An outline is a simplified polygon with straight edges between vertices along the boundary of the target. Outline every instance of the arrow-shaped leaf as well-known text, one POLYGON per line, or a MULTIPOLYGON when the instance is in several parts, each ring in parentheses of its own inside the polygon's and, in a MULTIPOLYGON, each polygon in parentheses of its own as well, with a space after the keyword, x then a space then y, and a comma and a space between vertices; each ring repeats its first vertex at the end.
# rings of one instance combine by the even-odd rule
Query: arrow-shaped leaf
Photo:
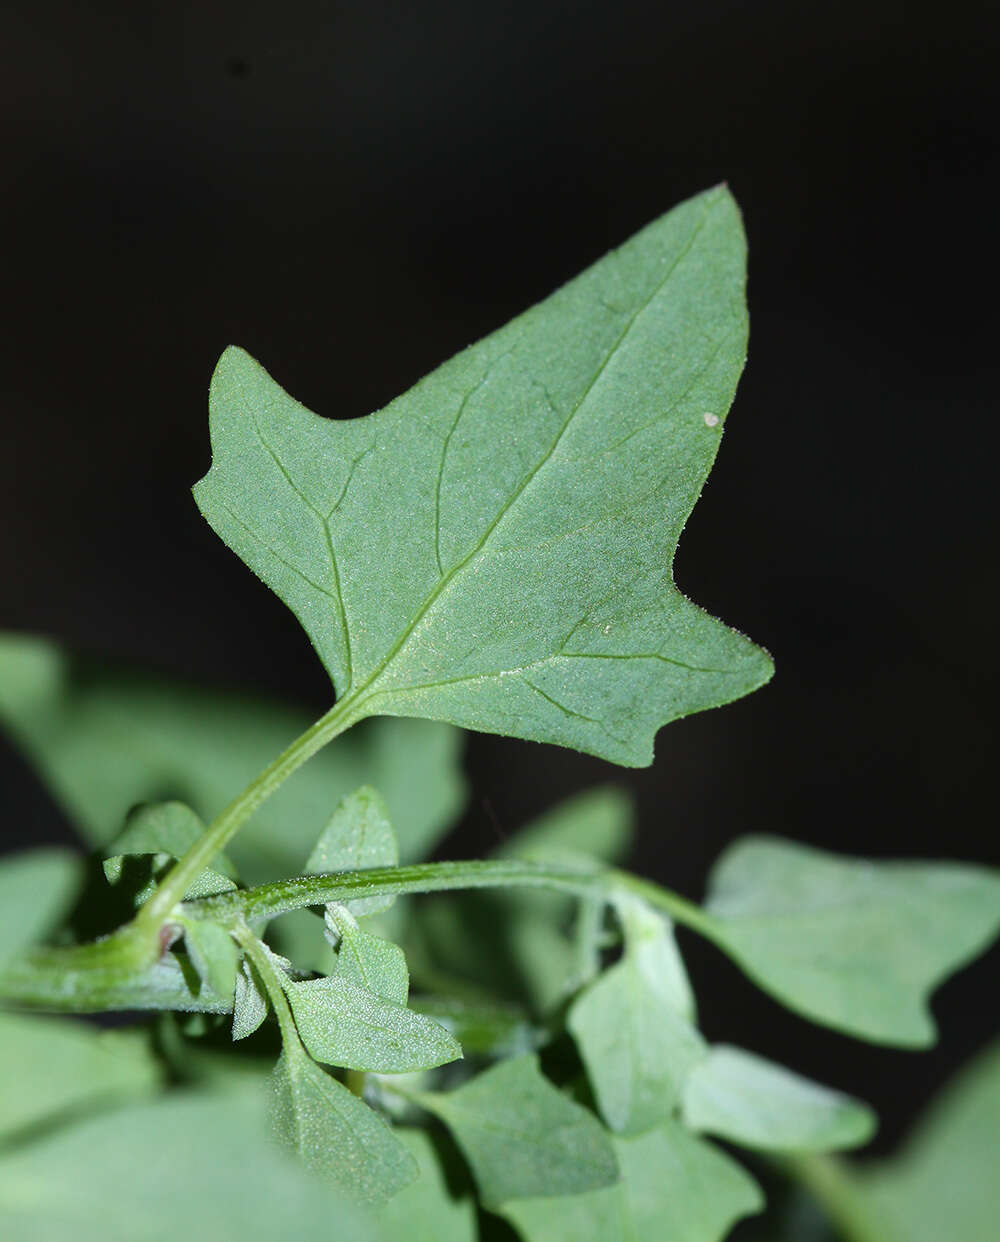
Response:
POLYGON ((926 1002, 936 984, 984 949, 1000 928, 1000 875, 983 867, 955 863, 879 862, 837 856, 777 838, 751 837, 732 845, 712 871, 703 929, 744 968, 753 980, 791 1008, 819 1022, 875 1042, 917 1047, 932 1043, 937 1033, 926 1002))
POLYGON ((218 364, 211 387, 212 468, 194 490, 201 511, 220 536, 296 612, 354 719, 371 715, 422 716, 498 733, 566 745, 633 766, 651 762, 654 732, 668 720, 729 701, 760 686, 772 673, 767 655, 687 601, 671 580, 673 551, 714 458, 745 355, 744 242, 738 210, 724 187, 680 205, 546 300, 445 364, 388 407, 369 417, 339 422, 322 419, 294 401, 244 352, 230 348, 218 364))

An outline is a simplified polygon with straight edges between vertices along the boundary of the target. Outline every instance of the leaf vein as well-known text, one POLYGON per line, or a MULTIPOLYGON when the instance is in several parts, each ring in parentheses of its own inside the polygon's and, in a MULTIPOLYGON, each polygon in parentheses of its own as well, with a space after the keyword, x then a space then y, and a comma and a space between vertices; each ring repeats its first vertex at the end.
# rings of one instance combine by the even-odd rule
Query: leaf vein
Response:
POLYGON ((233 509, 227 502, 219 501, 220 506, 241 529, 262 548, 276 560, 300 578, 316 591, 328 598, 336 604, 337 600, 328 589, 318 583, 302 570, 284 557, 257 532, 252 529, 233 509))
POLYGON ((439 573, 444 574, 441 552, 440 525, 442 484, 448 450, 453 436, 470 401, 482 388, 498 364, 505 358, 510 356, 514 351, 513 347, 500 355, 488 365, 479 381, 463 395, 452 423, 443 441, 435 488, 435 552, 439 573))
POLYGON ((604 373, 623 342, 640 317, 662 291, 690 252, 703 229, 713 208, 710 204, 666 273, 631 316, 613 343, 590 381, 564 421, 551 445, 528 473, 488 526, 477 543, 430 591, 409 625, 401 634, 368 679, 367 685, 371 685, 405 646, 431 608, 465 567, 469 565, 484 548, 493 532, 521 497, 532 482, 552 458, 577 413, 604 373))
POLYGON ((327 590, 323 593, 333 601, 337 610, 344 650, 345 672, 345 686, 341 694, 346 693, 353 680, 350 630, 343 601, 338 564, 329 525, 329 518, 342 500, 356 468, 365 453, 355 460, 339 497, 330 514, 324 515, 298 485, 276 451, 264 435, 255 414, 251 413, 251 418, 257 438, 289 485, 305 506, 313 513, 320 523, 330 564, 332 590, 327 590))

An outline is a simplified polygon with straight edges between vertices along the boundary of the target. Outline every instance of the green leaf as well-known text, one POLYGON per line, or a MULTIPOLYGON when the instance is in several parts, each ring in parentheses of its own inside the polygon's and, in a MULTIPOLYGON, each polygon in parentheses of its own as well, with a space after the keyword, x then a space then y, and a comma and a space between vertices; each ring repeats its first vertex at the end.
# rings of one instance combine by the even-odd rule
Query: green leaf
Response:
POLYGON ((438 1149, 427 1131, 409 1127, 396 1132, 413 1156, 419 1169, 419 1178, 399 1193, 382 1208, 378 1216, 380 1235, 386 1242, 471 1242, 477 1242, 478 1232, 476 1205, 468 1187, 463 1187, 463 1193, 457 1196, 452 1190, 438 1149))
POLYGON ((884 862, 838 857, 810 847, 768 837, 749 837, 733 845, 717 863, 710 878, 704 930, 763 988, 792 1009, 814 1020, 874 1042, 910 1047, 928 1046, 937 1036, 926 998, 936 985, 982 950, 1000 930, 1000 875, 983 867, 953 863, 884 862))
POLYGON ((247 1037, 255 1032, 266 1018, 268 1007, 265 991, 250 962, 244 959, 236 976, 234 992, 232 1036, 234 1042, 247 1037))
POLYGON ((740 1167, 708 1144, 687 1133, 677 1122, 667 1122, 639 1137, 614 1139, 614 1148, 621 1171, 621 1184, 572 1197, 526 1199, 504 1203, 503 1214, 516 1228, 526 1242, 652 1242, 722 1242, 739 1219, 759 1211, 764 1203, 759 1188, 740 1167))
POLYGON ((0 967, 40 940, 63 920, 78 892, 83 878, 82 860, 67 850, 47 847, 4 857, 0 862, 0 967))
POLYGON ((671 1117, 690 1071, 706 1056, 706 1045, 690 1020, 693 1008, 690 990, 668 922, 639 902, 624 902, 622 908, 627 940, 623 959, 600 976, 574 1001, 566 1020, 588 1072, 601 1113, 613 1130, 631 1134, 642 1132, 671 1117))
POLYGON ((361 930, 352 916, 346 909, 333 903, 327 910, 326 919, 328 926, 332 925, 339 940, 334 973, 345 980, 398 1005, 405 1006, 408 998, 409 978, 405 955, 402 949, 397 945, 361 930))
POLYGON ((446 1029, 431 1019, 378 996, 340 975, 300 983, 286 983, 284 987, 302 1042, 314 1058, 328 1065, 382 1073, 400 1073, 435 1067, 462 1058, 461 1047, 446 1029))
POLYGON ((901 1153, 887 1160, 863 1167, 856 1177, 865 1209, 877 1224, 880 1242, 982 1242, 995 1236, 1000 1210, 1000 1181, 997 1177, 997 1138, 1000 1133, 1000 1042, 995 1042, 950 1083, 932 1105, 901 1153))
POLYGON ((683 1090, 683 1119, 690 1129, 715 1135, 746 1147, 782 1151, 829 1151, 861 1145, 870 1139, 876 1128, 876 1118, 867 1106, 839 1092, 823 1087, 782 1067, 734 1046, 716 1045, 692 1071, 683 1090))
MULTIPOLYGON (((304 868, 305 874, 358 870, 383 866, 395 866, 399 860, 398 846, 389 818, 385 802, 372 787, 364 786, 346 797, 340 802, 309 857, 304 868)), ((372 897, 344 903, 355 916, 377 913, 393 905, 394 897, 372 897)))
POLYGON ((0 1139, 9 1142, 28 1128, 78 1115, 85 1111, 153 1091, 159 1083, 160 1071, 144 1031, 103 1031, 79 1021, 5 1013, 0 1015, 0 1063, 6 1068, 0 1075, 0 1139))
POLYGON ((337 1242, 374 1242, 374 1230, 350 1202, 321 1183, 266 1139, 263 1107, 254 1094, 245 1092, 226 1096, 174 1094, 156 1102, 121 1110, 61 1129, 0 1160, 0 1234, 6 1242, 83 1242, 164 1242, 168 1239, 238 1239, 242 1242, 269 1242, 287 1235, 292 1221, 296 1237, 330 1238, 333 1221, 337 1242))
POLYGON ((240 954, 230 933, 221 925, 205 920, 183 920, 185 945, 192 963, 199 977, 212 991, 227 999, 233 997, 239 968, 240 954))
MULTIPOLYGON (((0 719, 88 841, 100 847, 113 838, 133 805, 175 797, 188 804, 203 818, 211 819, 311 722, 309 715, 280 703, 153 678, 82 659, 43 639, 0 633, 0 719)), ((294 774, 254 815, 231 847, 231 855, 246 883, 254 884, 295 874, 326 822, 333 804, 365 781, 372 781, 386 799, 405 862, 428 853, 457 815, 465 795, 459 764, 461 733, 439 723, 383 719, 351 730, 294 774)))
POLYGON ((287 1043, 272 1075, 275 1092, 273 1119, 279 1138, 298 1153, 306 1164, 349 1197, 361 1202, 382 1203, 419 1176, 415 1161, 388 1125, 371 1108, 312 1061, 297 1043, 287 1043))
POLYGON ((773 671, 768 656, 691 604, 673 585, 670 567, 677 541, 711 466, 745 355, 744 240, 737 207, 725 188, 716 188, 674 209, 542 303, 445 364, 378 414, 349 421, 327 421, 296 403, 241 349, 225 351, 210 386, 213 467, 194 490, 201 511, 223 540, 288 604, 305 628, 337 691, 357 715, 421 716, 497 733, 566 745, 632 766, 651 763, 654 733, 666 721, 737 698, 764 683, 773 671))
MULTIPOLYGON (((135 895, 135 905, 140 905, 152 893, 161 874, 199 839, 205 830, 205 824, 191 808, 180 802, 140 804, 130 811, 123 832, 106 847, 103 868, 106 877, 112 885, 121 881, 126 857, 148 856, 150 877, 148 884, 135 895)), ((212 868, 207 868, 198 876, 185 895, 186 900, 234 889, 236 873, 234 866, 224 854, 218 854, 212 868)))
POLYGON ((512 1199, 543 1195, 566 1196, 613 1183, 619 1174, 609 1138, 594 1115, 559 1092, 540 1072, 537 1057, 530 1055, 503 1061, 448 1094, 420 1093, 417 1101, 447 1124, 470 1165, 484 1204, 492 1207, 512 1199))

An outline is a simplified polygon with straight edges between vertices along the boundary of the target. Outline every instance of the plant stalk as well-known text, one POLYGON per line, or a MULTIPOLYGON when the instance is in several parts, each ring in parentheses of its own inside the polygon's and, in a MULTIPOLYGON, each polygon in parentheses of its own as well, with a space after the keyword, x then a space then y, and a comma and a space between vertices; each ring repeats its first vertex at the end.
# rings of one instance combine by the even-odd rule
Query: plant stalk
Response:
POLYGON ((330 741, 344 731, 360 717, 358 700, 349 697, 340 701, 294 741, 231 802, 208 827, 203 835, 166 875, 156 891, 139 912, 135 922, 145 933, 154 933, 167 918, 196 878, 214 859, 251 815, 298 768, 330 741))
POLYGON ((475 860, 418 864, 298 877, 262 885, 248 890, 236 890, 184 904, 186 915, 226 922, 238 915, 248 921, 273 917, 307 906, 317 906, 375 895, 401 895, 455 890, 512 886, 553 889, 579 896, 610 895, 608 873, 525 861, 475 860))

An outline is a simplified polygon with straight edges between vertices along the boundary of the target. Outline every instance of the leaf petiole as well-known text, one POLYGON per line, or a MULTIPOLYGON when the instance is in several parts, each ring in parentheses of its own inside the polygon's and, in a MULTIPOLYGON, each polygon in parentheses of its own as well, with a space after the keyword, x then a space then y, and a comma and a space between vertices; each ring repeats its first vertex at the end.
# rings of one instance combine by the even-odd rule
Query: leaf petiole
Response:
POLYGON ((278 974, 264 946, 243 922, 237 922, 232 928, 232 934, 243 949, 263 984, 280 1029, 285 1048, 299 1047, 299 1039, 293 1016, 278 974))
POLYGON ((564 892, 577 897, 610 899, 624 891, 639 897, 664 914, 706 936, 712 937, 712 921, 695 905, 666 888, 623 871, 526 860, 497 859, 425 863, 302 876, 274 882, 246 890, 236 890, 185 903, 185 911, 193 917, 225 922, 238 916, 249 921, 272 918, 296 909, 381 895, 388 896, 499 887, 531 887, 564 892))
POLYGON ((541 888, 590 897, 609 894, 609 872, 525 861, 503 860, 471 860, 376 868, 297 877, 185 903, 184 911, 192 916, 225 922, 237 915, 249 921, 272 918, 296 909, 379 895, 403 895, 455 890, 512 886, 541 888))
POLYGON ((203 835, 172 868, 138 914, 135 923, 145 934, 154 934, 180 901, 192 882, 215 858, 259 806, 277 790, 286 779, 311 757, 360 718, 358 696, 349 696, 340 701, 281 752, 210 824, 203 835))

